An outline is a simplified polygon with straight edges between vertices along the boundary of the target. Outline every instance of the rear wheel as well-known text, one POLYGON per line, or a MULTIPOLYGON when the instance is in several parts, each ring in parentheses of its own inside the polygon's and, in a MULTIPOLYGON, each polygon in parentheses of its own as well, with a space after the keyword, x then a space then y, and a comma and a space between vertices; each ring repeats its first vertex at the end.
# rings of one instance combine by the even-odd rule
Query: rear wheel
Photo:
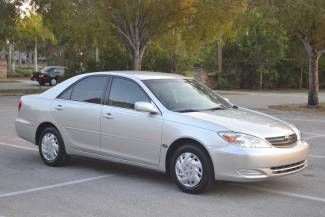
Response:
POLYGON ((180 147, 175 151, 171 159, 170 167, 171 174, 177 185, 181 190, 187 193, 197 194, 202 192, 206 189, 213 184, 214 180, 213 170, 213 166, 208 155, 204 150, 194 143, 195 144, 187 144, 180 147))
POLYGON ((40 136, 38 143, 40 156, 44 163, 50 166, 58 166, 64 164, 67 158, 67 154, 66 154, 64 145, 63 140, 58 130, 53 127, 49 127, 49 128, 44 129, 40 136))

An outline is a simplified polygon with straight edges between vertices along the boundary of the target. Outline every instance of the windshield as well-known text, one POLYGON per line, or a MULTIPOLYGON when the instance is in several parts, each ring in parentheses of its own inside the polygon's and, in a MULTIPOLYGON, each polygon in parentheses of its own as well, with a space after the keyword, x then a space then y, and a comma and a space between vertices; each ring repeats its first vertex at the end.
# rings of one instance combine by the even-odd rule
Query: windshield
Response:
POLYGON ((53 71, 55 69, 52 67, 46 67, 42 69, 41 72, 45 74, 47 74, 53 71))
POLYGON ((220 96, 208 88, 204 86, 193 80, 187 79, 154 79, 150 80, 144 80, 145 85, 146 85, 167 109, 178 112, 190 112, 208 110, 213 110, 224 109, 232 106, 228 103, 220 96))

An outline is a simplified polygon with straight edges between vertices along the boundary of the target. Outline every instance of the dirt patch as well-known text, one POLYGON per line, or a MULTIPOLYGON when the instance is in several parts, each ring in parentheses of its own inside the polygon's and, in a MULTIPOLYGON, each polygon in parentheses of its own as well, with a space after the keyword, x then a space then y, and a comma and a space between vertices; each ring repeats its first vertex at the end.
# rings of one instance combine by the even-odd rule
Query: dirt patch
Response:
POLYGON ((319 106, 309 106, 305 104, 296 104, 278 105, 272 105, 268 108, 275 109, 283 111, 293 111, 297 112, 314 113, 325 113, 325 102, 321 102, 319 106))
POLYGON ((18 96, 30 94, 36 94, 41 93, 47 90, 48 89, 41 88, 43 89, 0 89, 0 96, 18 96))

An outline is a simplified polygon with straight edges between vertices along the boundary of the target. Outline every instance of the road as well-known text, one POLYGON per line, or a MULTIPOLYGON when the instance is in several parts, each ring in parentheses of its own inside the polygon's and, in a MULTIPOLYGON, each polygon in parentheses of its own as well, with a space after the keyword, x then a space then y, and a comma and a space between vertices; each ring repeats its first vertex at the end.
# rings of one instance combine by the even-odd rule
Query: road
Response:
MULTIPOLYGON (((292 104, 301 103, 307 103, 308 97, 307 91, 305 92, 284 93, 270 92, 259 91, 255 92, 251 91, 216 91, 221 93, 221 94, 225 93, 225 97, 229 98, 236 104, 251 108, 266 108, 270 105, 292 104)), ((319 92, 319 98, 320 102, 325 102, 325 92, 319 92)))
POLYGON ((5 89, 41 89, 46 89, 50 87, 48 85, 44 86, 40 86, 38 82, 26 79, 23 79, 19 80, 18 78, 17 82, 4 83, 0 83, 0 90, 5 89))
POLYGON ((308 168, 301 173, 258 183, 241 183, 217 182, 210 192, 199 195, 191 195, 180 192, 171 180, 163 174, 138 168, 102 161, 83 158, 72 158, 65 167, 53 168, 44 165, 41 161, 35 146, 18 138, 15 133, 14 125, 17 97, 0 97, 0 217, 43 217, 90 216, 121 217, 125 216, 140 217, 150 216, 201 217, 229 216, 268 217, 273 216, 282 217, 319 217, 325 215, 325 115, 309 115, 301 113, 289 113, 266 109, 266 105, 279 100, 290 101, 294 98, 289 95, 267 94, 262 93, 253 95, 244 94, 226 96, 238 105, 262 110, 297 125, 302 131, 305 138, 311 145, 309 164, 308 168))

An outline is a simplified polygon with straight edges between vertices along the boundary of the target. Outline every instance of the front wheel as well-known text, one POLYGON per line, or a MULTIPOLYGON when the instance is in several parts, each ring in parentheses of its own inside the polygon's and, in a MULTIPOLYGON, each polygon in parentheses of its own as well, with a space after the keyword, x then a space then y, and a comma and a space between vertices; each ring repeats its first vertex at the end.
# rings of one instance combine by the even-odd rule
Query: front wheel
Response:
POLYGON ((63 140, 58 130, 53 127, 49 127, 44 130, 43 131, 40 136, 38 145, 39 147, 39 151, 41 158, 45 164, 49 165, 50 166, 57 166, 61 165, 65 162, 67 158, 67 154, 66 154, 64 145, 63 140))
POLYGON ((57 84, 57 80, 54 78, 52 78, 49 83, 51 87, 52 86, 55 86, 57 84))
POLYGON ((170 167, 171 174, 177 185, 181 190, 187 193, 197 194, 202 192, 214 183, 213 166, 207 153, 201 148, 196 144, 188 144, 182 146, 175 151, 171 159, 171 169, 170 167))

